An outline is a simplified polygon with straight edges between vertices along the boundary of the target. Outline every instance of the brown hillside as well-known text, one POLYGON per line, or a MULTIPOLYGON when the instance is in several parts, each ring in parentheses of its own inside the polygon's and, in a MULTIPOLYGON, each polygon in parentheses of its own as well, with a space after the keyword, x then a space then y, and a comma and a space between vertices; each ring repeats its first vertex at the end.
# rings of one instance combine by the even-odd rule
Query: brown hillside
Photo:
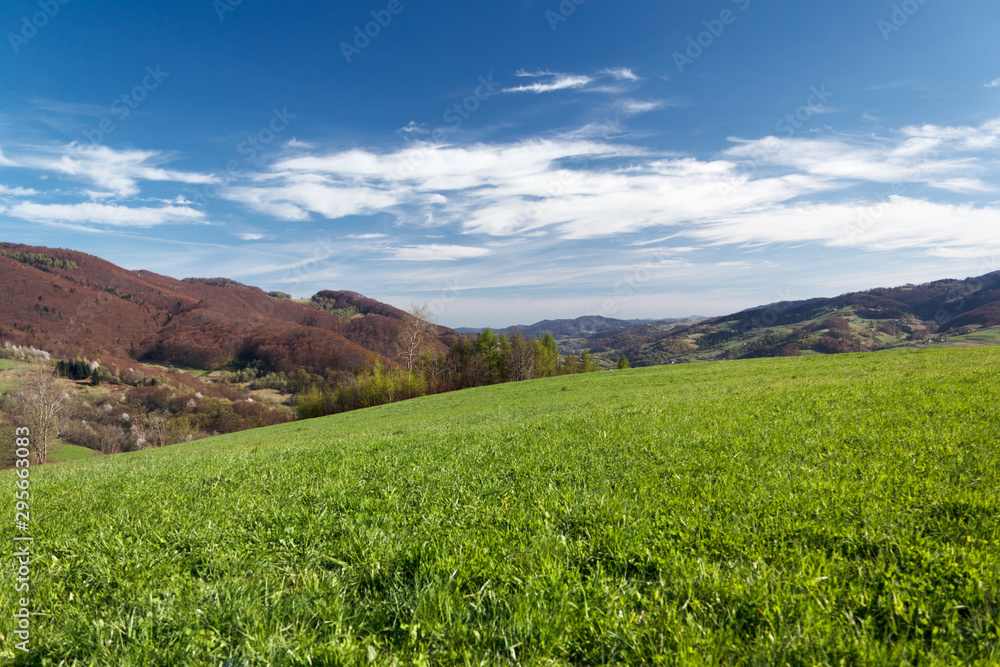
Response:
MULTIPOLYGON (((358 315, 349 320, 314 306, 268 296, 263 290, 226 280, 175 279, 146 271, 130 271, 93 256, 74 251, 0 243, 0 340, 43 349, 60 358, 83 356, 108 363, 135 360, 211 369, 227 364, 238 366, 254 365, 262 370, 292 372, 300 366, 319 373, 327 369, 356 370, 374 354, 392 366, 393 346, 404 312, 354 293, 333 292, 329 294, 349 294, 358 315)), ((458 334, 440 326, 436 347, 442 351, 458 334)))

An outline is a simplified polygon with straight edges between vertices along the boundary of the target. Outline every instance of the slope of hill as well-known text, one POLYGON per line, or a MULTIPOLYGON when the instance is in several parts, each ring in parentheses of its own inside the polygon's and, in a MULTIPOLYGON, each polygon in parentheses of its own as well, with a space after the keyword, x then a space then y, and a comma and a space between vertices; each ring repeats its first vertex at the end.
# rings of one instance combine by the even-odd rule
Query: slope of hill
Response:
MULTIPOLYGON (((32 618, 29 664, 177 665, 488 664, 984 664, 994 664, 1000 648, 998 551, 1000 466, 997 442, 1000 349, 976 349, 742 361, 568 376, 468 390, 146 452, 31 469, 31 514, 41 516, 30 567, 32 618)), ((17 609, 14 568, 3 568, 0 609, 17 609)), ((7 633, 0 656, 13 662, 15 641, 7 633)), ((0 499, 7 516, 14 516, 14 493, 0 499)), ((14 522, 3 523, 0 538, 12 542, 14 522)))
POLYGON ((981 331, 1000 326, 1000 271, 978 277, 848 293, 837 297, 775 303, 672 328, 644 325, 587 336, 583 344, 608 358, 625 352, 633 366, 661 364, 672 360, 685 361, 868 351, 903 346, 948 344, 956 346, 986 344, 981 331))
MULTIPOLYGON (((204 369, 253 366, 262 371, 292 372, 301 367, 320 373, 328 369, 357 370, 374 354, 388 366, 394 365, 392 347, 405 313, 352 292, 320 292, 309 305, 271 296, 260 289, 222 278, 177 280, 147 271, 129 271, 90 255, 68 250, 1 244, 0 253, 0 340, 19 345, 30 345, 51 352, 54 357, 84 356, 124 364, 137 361, 172 364, 204 369), (323 309, 331 297, 354 311, 349 317, 323 309)), ((432 346, 442 351, 459 334, 438 326, 438 339, 432 346)))

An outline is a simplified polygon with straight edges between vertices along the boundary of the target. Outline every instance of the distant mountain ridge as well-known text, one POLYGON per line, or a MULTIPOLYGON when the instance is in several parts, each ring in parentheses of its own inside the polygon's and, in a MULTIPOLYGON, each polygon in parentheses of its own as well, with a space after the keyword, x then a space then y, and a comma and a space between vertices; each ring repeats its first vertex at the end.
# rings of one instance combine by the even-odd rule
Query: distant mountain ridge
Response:
MULTIPOLYGON (((123 365, 140 362, 208 369, 254 367, 261 371, 293 373, 301 368, 317 373, 357 370, 379 360, 388 367, 396 366, 398 335, 407 316, 402 310, 352 291, 322 290, 306 304, 225 278, 190 278, 178 280, 147 271, 130 271, 91 255, 69 250, 0 243, 0 341, 49 351, 55 358, 84 357, 123 365)), ((973 278, 939 280, 923 284, 852 292, 835 297, 774 303, 708 319, 623 320, 593 315, 572 319, 550 320, 497 330, 498 334, 522 333, 527 339, 553 333, 563 354, 578 354, 587 348, 607 367, 623 354, 636 366, 682 361, 865 351, 948 339, 959 344, 995 344, 980 332, 1000 326, 1000 271, 973 278)), ((480 330, 436 327, 429 348, 435 354, 480 330)))
POLYGON ((1000 326, 1000 270, 977 277, 939 280, 923 284, 852 292, 829 298, 815 298, 764 305, 682 326, 665 328, 652 325, 637 325, 628 329, 591 335, 586 341, 593 351, 614 354, 625 353, 633 365, 650 365, 664 362, 868 351, 908 345, 923 345, 929 341, 971 345, 993 344, 993 337, 980 335, 980 331, 1000 326))
MULTIPOLYGON (((519 332, 527 338, 543 336, 547 333, 551 333, 557 338, 584 335, 631 328, 636 325, 656 322, 664 324, 701 318, 689 318, 653 320, 649 319, 639 320, 624 320, 592 315, 569 319, 544 320, 530 325, 515 325, 510 327, 493 330, 498 334, 505 334, 509 336, 519 332)), ((454 329, 461 333, 478 333, 485 328, 473 328, 463 327, 454 329)))

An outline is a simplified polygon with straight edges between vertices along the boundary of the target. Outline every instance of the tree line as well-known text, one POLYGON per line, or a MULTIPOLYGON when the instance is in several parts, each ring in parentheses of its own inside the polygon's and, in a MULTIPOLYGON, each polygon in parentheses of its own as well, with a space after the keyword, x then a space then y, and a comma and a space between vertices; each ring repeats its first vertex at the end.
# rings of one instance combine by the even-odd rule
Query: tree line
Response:
POLYGON ((74 261, 62 259, 47 254, 41 253, 7 252, 0 252, 0 254, 19 262, 43 268, 48 267, 64 269, 75 269, 79 267, 74 261))
MULTIPOLYGON (((288 382, 288 387, 297 391, 296 406, 300 418, 310 418, 432 394, 479 386, 601 370, 587 349, 578 357, 572 354, 561 356, 552 333, 527 339, 520 331, 511 336, 496 333, 489 327, 479 333, 475 340, 461 339, 454 341, 447 352, 433 353, 429 344, 436 330, 425 307, 415 307, 404 319, 395 340, 395 359, 399 364, 398 368, 387 368, 375 358, 366 369, 354 375, 341 373, 316 376, 301 372, 288 382)), ((628 368, 628 361, 623 354, 617 368, 628 368)))

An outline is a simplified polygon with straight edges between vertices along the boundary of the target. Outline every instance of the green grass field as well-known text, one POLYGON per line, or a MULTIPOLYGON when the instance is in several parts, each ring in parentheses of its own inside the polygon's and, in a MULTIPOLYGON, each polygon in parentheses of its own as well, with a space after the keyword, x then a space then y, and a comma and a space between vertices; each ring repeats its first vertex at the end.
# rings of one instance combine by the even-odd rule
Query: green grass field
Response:
POLYGON ((20 385, 19 381, 15 377, 16 374, 6 373, 2 371, 15 371, 35 367, 31 364, 5 359, 0 359, 0 395, 18 389, 20 385))
POLYGON ((53 445, 47 459, 50 463, 74 461, 94 456, 97 454, 93 450, 86 447, 71 444, 60 440, 53 445))
MULTIPOLYGON (((1000 401, 1000 348, 976 348, 788 358, 681 365, 571 376, 481 388, 132 454, 33 468, 30 499, 34 558, 31 567, 32 653, 14 659, 14 557, 4 555, 0 659, 26 665, 287 665, 456 664, 903 665, 1000 664, 1000 401)), ((0 535, 12 545, 14 475, 0 474, 7 519, 0 535)))

